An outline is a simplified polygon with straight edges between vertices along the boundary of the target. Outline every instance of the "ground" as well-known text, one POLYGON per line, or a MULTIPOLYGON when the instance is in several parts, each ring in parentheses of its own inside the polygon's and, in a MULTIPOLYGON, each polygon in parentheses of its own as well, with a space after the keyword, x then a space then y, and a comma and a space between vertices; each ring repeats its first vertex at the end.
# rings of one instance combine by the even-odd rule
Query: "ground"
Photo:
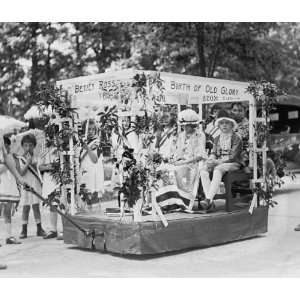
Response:
MULTIPOLYGON (((300 276, 300 232, 295 232, 294 228, 300 221, 300 178, 299 174, 296 180, 292 182, 289 178, 285 178, 285 185, 277 193, 274 198, 278 203, 276 207, 270 209, 268 233, 254 238, 218 246, 164 255, 149 259, 125 257, 82 250, 57 240, 44 240, 35 236, 36 229, 32 219, 29 231, 29 238, 23 241, 22 245, 4 245, 3 219, 0 219, 0 243, 4 246, 0 247, 0 263, 8 264, 8 269, 0 272, 0 277, 254 277, 295 277, 300 276)), ((15 217, 15 225, 14 232, 17 236, 20 231, 19 211, 15 217)), ((48 229, 48 209, 43 209, 44 228, 48 229)))

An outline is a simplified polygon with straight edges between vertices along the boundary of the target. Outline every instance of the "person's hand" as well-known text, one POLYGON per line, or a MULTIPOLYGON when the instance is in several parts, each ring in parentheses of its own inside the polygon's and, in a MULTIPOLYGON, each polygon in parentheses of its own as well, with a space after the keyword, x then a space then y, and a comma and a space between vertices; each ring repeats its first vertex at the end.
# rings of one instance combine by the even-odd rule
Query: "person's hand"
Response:
POLYGON ((27 153, 26 156, 27 164, 31 164, 32 162, 33 157, 32 156, 30 153, 27 153))
POLYGON ((208 159, 206 163, 208 169, 213 169, 217 163, 214 159, 208 159))
POLYGON ((185 160, 181 159, 179 160, 178 160, 174 162, 174 166, 181 166, 185 164, 185 160))
POLYGON ((26 183, 21 176, 19 176, 15 178, 17 184, 23 186, 27 185, 26 184, 26 183))
POLYGON ((89 148, 88 149, 88 144, 87 143, 83 143, 82 147, 83 147, 84 150, 88 150, 89 148))

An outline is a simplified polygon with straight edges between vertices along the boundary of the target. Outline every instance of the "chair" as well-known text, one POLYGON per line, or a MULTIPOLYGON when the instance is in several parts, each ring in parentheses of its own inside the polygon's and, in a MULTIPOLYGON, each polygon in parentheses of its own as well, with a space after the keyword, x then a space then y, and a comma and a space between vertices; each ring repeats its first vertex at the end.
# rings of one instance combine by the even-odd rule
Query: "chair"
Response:
MULTIPOLYGON (((251 178, 251 174, 246 173, 242 170, 237 170, 235 171, 230 171, 225 173, 222 179, 225 189, 225 193, 221 194, 217 194, 214 198, 215 199, 225 199, 226 200, 225 209, 227 212, 233 211, 235 207, 235 204, 240 197, 236 197, 238 193, 239 194, 249 195, 246 197, 252 196, 252 191, 250 187, 238 186, 237 184, 244 182, 249 182, 251 178)), ((198 191, 198 195, 204 195, 202 185, 200 180, 199 188, 198 191)), ((197 197, 199 198, 198 205, 199 210, 200 208, 200 201, 201 197, 197 197)))

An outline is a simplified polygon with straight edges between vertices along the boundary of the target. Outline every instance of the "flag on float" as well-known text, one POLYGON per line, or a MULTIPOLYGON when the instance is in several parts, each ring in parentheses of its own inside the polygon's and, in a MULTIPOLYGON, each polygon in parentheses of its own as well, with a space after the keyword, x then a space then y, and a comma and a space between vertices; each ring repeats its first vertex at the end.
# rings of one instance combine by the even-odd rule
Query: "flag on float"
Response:
POLYGON ((180 210, 185 211, 189 211, 190 209, 189 208, 194 200, 190 193, 188 193, 180 189, 175 185, 169 185, 161 187, 157 190, 156 195, 156 200, 159 206, 165 211, 180 210))

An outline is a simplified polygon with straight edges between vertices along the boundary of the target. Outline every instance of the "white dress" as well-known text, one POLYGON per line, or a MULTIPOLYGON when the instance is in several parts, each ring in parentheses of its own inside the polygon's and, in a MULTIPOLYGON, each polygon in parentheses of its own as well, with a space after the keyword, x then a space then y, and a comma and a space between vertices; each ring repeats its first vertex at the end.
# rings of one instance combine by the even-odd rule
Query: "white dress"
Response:
MULTIPOLYGON (((104 192, 104 176, 103 157, 102 153, 98 158, 98 161, 95 163, 92 162, 86 150, 83 150, 80 156, 81 160, 80 167, 81 178, 80 183, 85 185, 88 190, 93 193, 95 192, 102 193, 104 192)), ((88 144, 89 148, 97 155, 97 151, 99 143, 99 139, 95 139, 88 144)))
POLYGON ((173 157, 176 146, 176 138, 174 134, 174 128, 166 128, 168 129, 164 129, 161 135, 161 139, 160 144, 158 148, 159 149, 159 153, 165 158, 172 158, 172 155, 173 157))
POLYGON ((15 202, 19 202, 20 200, 20 192, 17 185, 15 178, 3 163, 0 163, 0 169, 1 167, 2 171, 0 174, 0 202, 6 202, 10 201, 15 202))
MULTIPOLYGON (((199 156, 201 156, 204 158, 208 158, 205 149, 205 134, 200 130, 194 132, 191 136, 187 137, 186 133, 182 132, 179 134, 176 146, 175 157, 177 159, 190 160, 194 159, 199 156)), ((175 167, 176 169, 176 176, 178 188, 179 188, 187 192, 191 193, 195 187, 195 183, 197 183, 199 172, 199 168, 201 168, 203 164, 203 160, 199 162, 191 163, 175 167)))

